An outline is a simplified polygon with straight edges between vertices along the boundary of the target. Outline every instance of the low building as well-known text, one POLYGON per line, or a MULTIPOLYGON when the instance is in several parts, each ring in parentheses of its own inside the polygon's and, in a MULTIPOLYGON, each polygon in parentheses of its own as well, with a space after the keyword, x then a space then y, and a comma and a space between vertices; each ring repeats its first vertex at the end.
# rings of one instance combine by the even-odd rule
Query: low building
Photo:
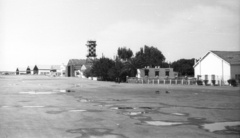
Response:
POLYGON ((52 65, 51 68, 51 73, 53 73, 58 76, 64 76, 66 67, 63 63, 62 65, 52 65))
POLYGON ((18 69, 18 75, 26 75, 27 73, 27 68, 23 68, 21 67, 16 69, 18 69))
POLYGON ((50 75, 51 71, 51 67, 52 69, 51 65, 36 65, 37 70, 36 73, 37 71, 39 75, 50 75))
POLYGON ((85 69, 86 68, 90 67, 91 65, 91 63, 87 63, 86 60, 87 59, 70 59, 66 67, 65 76, 68 77, 83 77, 83 72, 85 69))
POLYGON ((174 78, 179 75, 178 74, 178 73, 173 71, 173 68, 161 68, 158 66, 159 67, 151 68, 147 67, 140 69, 137 70, 137 78, 147 77, 151 77, 166 78, 164 77, 174 78))
POLYGON ((203 80, 209 80, 209 81, 213 80, 217 80, 217 82, 219 81, 225 84, 227 84, 227 80, 232 79, 236 79, 239 83, 240 79, 240 51, 208 51, 203 57, 196 61, 195 62, 194 68, 195 78, 197 78, 203 80))

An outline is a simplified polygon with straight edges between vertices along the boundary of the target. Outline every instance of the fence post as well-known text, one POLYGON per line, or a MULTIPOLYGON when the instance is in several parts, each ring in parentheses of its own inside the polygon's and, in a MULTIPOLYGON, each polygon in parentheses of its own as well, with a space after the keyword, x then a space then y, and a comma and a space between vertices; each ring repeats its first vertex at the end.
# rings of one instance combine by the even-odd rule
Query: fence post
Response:
POLYGON ((190 85, 190 80, 188 80, 188 85, 190 85))
POLYGON ((159 78, 158 80, 158 85, 159 83, 159 78))
POLYGON ((171 78, 170 80, 170 85, 171 83, 171 78))
POLYGON ((182 80, 182 86, 183 84, 183 78, 182 80))
POLYGON ((177 84, 177 78, 175 81, 175 84, 177 84))

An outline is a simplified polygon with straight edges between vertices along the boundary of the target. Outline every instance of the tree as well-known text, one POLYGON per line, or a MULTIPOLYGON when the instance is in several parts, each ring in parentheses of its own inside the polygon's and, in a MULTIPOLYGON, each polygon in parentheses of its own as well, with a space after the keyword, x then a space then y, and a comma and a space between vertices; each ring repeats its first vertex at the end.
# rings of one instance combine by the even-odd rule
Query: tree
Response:
POLYGON ((100 59, 93 62, 92 69, 92 73, 96 76, 102 78, 102 80, 110 80, 112 79, 108 76, 108 72, 114 65, 114 61, 108 58, 103 57, 101 58, 100 59))
POLYGON ((89 77, 93 76, 93 74, 91 68, 86 68, 88 69, 84 70, 83 75, 88 78, 89 77))
POLYGON ((125 47, 121 48, 118 48, 118 52, 117 50, 118 54, 118 57, 123 60, 125 61, 130 59, 133 55, 133 53, 131 49, 128 49, 125 47))
POLYGON ((143 50, 143 48, 140 48, 140 52, 139 50, 136 54, 136 58, 140 60, 141 60, 142 64, 143 62, 145 66, 149 66, 152 67, 157 66, 161 66, 164 61, 165 61, 165 57, 162 53, 161 51, 156 48, 152 46, 150 47, 145 45, 143 50))
POLYGON ((123 70, 122 70, 124 65, 123 64, 118 57, 117 57, 114 62, 115 62, 114 66, 108 71, 108 76, 113 80, 120 82, 122 79, 123 70))
POLYGON ((137 73, 137 69, 144 68, 145 65, 143 61, 138 58, 132 58, 130 59, 126 62, 124 64, 123 72, 131 77, 135 77, 137 73))
POLYGON ((194 63, 194 59, 182 59, 175 61, 172 63, 172 68, 173 66, 174 71, 178 72, 180 75, 193 76, 194 76, 194 69, 193 67, 194 63))

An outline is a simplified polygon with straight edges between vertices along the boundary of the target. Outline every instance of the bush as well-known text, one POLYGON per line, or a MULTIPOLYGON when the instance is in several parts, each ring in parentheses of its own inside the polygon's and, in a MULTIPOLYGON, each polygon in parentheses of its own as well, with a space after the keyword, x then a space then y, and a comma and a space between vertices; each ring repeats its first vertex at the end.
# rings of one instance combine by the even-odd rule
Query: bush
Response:
POLYGON ((201 80, 197 80, 197 85, 203 85, 203 82, 201 80))
POLYGON ((214 86, 216 84, 216 80, 213 80, 211 81, 214 86))
POLYGON ((229 78, 228 83, 232 85, 230 86, 237 86, 237 83, 235 79, 230 79, 229 78))
POLYGON ((204 84, 207 85, 208 84, 208 80, 204 80, 204 84))

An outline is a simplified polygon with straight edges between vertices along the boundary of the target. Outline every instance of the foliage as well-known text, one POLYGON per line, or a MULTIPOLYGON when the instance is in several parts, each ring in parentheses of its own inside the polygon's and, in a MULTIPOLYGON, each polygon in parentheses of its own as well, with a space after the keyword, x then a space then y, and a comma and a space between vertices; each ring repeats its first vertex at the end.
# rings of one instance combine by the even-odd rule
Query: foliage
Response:
POLYGON ((204 80, 204 84, 207 85, 208 85, 208 80, 204 80))
POLYGON ((94 76, 92 72, 91 68, 86 68, 88 69, 84 70, 83 75, 88 78, 89 77, 90 77, 94 76))
POLYGON ((230 86, 237 86, 237 81, 234 79, 230 79, 229 78, 228 83, 232 85, 230 86))
POLYGON ((123 74, 122 70, 124 65, 123 64, 118 57, 115 59, 115 63, 113 67, 109 70, 108 71, 108 75, 111 80, 119 81, 122 80, 122 74, 123 74))
POLYGON ((108 76, 108 72, 114 65, 114 61, 108 58, 103 57, 98 60, 94 61, 92 68, 92 72, 95 76, 100 77, 102 80, 107 81, 105 80, 110 80, 112 79, 108 76))
POLYGON ((197 80, 197 84, 199 85, 203 85, 203 82, 201 80, 197 80))
POLYGON ((173 66, 174 71, 178 72, 180 76, 194 76, 194 69, 193 67, 194 63, 194 59, 181 59, 176 61, 175 60, 172 64, 172 68, 173 66))
POLYGON ((150 47, 145 45, 144 48, 145 49, 141 48, 139 49, 141 50, 136 53, 136 57, 134 57, 141 61, 144 65, 144 66, 148 66, 152 67, 157 66, 161 66, 162 64, 165 60, 165 58, 161 51, 156 48, 152 46, 150 47))
POLYGON ((130 77, 135 77, 137 73, 137 69, 143 68, 145 64, 143 63, 145 62, 141 61, 141 59, 136 58, 132 58, 130 59, 126 62, 124 63, 123 72, 124 73, 130 77))
POLYGON ((216 85, 216 80, 211 80, 212 84, 215 85, 216 85))
POLYGON ((131 49, 128 49, 125 47, 121 48, 118 48, 118 52, 117 50, 118 54, 118 56, 119 58, 125 60, 123 61, 130 59, 133 55, 133 53, 131 49))

